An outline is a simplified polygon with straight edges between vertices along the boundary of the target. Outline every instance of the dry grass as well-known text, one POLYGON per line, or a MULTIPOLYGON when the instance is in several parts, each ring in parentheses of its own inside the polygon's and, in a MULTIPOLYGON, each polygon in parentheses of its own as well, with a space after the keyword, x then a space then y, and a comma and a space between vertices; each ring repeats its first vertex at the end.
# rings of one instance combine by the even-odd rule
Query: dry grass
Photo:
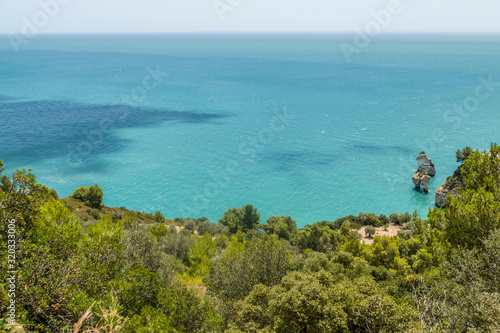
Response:
MULTIPOLYGON (((101 311, 100 320, 96 327, 90 328, 84 331, 83 333, 116 333, 120 331, 127 318, 123 318, 119 313, 118 301, 116 297, 113 297, 112 303, 110 308, 106 309, 101 307, 100 310, 101 311)), ((74 326, 73 333, 78 333, 83 325, 83 323, 93 315, 92 311, 93 303, 89 308, 74 326)))
MULTIPOLYGON (((398 231, 399 230, 403 229, 403 226, 396 225, 394 224, 390 224, 387 230, 388 231, 384 230, 384 227, 377 227, 375 236, 378 235, 383 236, 387 236, 391 237, 392 236, 396 236, 398 231)), ((365 227, 363 227, 357 232, 362 235, 364 243, 369 244, 373 243, 373 239, 372 237, 368 237, 365 232, 365 227)))
POLYGON ((91 310, 95 303, 95 301, 87 310, 78 321, 78 322, 74 324, 74 328, 73 333, 78 333, 83 325, 83 323, 93 315, 91 310))
POLYGON ((7 324, 6 327, 7 327, 9 331, 7 332, 12 333, 25 333, 25 331, 21 325, 17 323, 13 324, 7 324))

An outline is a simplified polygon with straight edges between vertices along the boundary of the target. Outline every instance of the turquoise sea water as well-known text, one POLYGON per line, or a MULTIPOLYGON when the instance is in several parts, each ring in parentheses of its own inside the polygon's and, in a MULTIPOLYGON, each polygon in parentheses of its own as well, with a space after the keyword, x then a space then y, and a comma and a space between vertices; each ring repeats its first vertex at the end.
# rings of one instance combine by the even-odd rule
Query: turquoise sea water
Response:
POLYGON ((500 36, 385 36, 375 38, 348 62, 339 47, 342 42, 352 43, 352 35, 208 35, 99 36, 37 36, 15 53, 6 38, 0 39, 0 155, 9 169, 31 168, 40 182, 57 190, 61 197, 70 194, 78 187, 98 183, 105 192, 105 204, 150 212, 160 210, 168 217, 187 216, 196 217, 205 216, 216 222, 227 208, 251 203, 258 208, 263 221, 272 215, 291 215, 299 226, 361 212, 390 213, 417 210, 424 215, 434 204, 434 195, 415 192, 411 179, 417 154, 424 149, 435 163, 439 174, 431 181, 431 191, 435 190, 456 167, 454 152, 467 145, 485 150, 491 141, 500 142, 500 84, 491 84, 478 88, 482 81, 500 82, 500 36))

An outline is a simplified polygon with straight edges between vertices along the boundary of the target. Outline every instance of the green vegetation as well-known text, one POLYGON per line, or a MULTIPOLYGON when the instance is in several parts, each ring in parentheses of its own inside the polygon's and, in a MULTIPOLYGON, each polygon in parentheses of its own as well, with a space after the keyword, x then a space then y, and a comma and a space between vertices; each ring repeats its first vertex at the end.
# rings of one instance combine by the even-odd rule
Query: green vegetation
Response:
POLYGON ((372 237, 376 232, 376 228, 372 226, 368 226, 365 228, 365 232, 367 236, 372 237))
POLYGON ((246 204, 242 209, 235 207, 226 211, 222 219, 219 220, 219 223, 224 226, 228 227, 231 233, 236 233, 237 231, 241 231, 246 232, 250 230, 255 229, 259 224, 260 219, 260 215, 257 211, 257 209, 250 204, 246 204))
POLYGON ((473 151, 471 147, 467 146, 461 150, 460 149, 456 151, 456 161, 459 162, 464 162, 469 156, 473 151))
POLYGON ((96 184, 89 187, 81 187, 75 190, 73 194, 69 197, 79 200, 83 202, 87 205, 92 208, 100 209, 102 204, 103 196, 103 192, 101 188, 96 184))
MULTIPOLYGON (((500 148, 493 144, 488 152, 465 150, 459 174, 464 185, 446 208, 431 210, 425 220, 414 213, 379 215, 368 213, 347 216, 334 221, 320 221, 298 230, 291 216, 273 216, 260 225, 260 215, 252 205, 229 209, 216 225, 205 218, 165 218, 161 212, 149 214, 101 205, 103 194, 98 185, 77 189, 71 197, 58 199, 55 192, 38 183, 29 170, 16 171, 11 177, 4 175, 4 164, 0 161, 1 270, 7 272, 9 246, 13 244, 8 232, 9 221, 15 220, 17 270, 16 321, 28 332, 292 332, 494 332, 500 329, 500 168, 500 148), (391 237, 375 235, 376 227, 387 228, 389 223, 399 226, 398 236, 391 237), (374 242, 367 244, 361 238, 358 231, 363 226, 374 242)), ((0 318, 7 318, 8 286, 4 277, 0 284, 0 318)), ((9 331, 7 320, 1 319, 0 331, 9 331)))

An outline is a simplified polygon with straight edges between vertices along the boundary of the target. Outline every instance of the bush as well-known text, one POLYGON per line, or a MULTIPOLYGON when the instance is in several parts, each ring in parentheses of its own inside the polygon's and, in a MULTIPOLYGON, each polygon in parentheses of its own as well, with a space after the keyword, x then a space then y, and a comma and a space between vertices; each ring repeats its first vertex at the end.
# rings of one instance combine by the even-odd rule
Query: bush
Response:
POLYGON ((190 231, 191 233, 195 231, 195 221, 190 219, 186 219, 184 222, 184 227, 185 229, 190 231))
POLYGON ((391 214, 389 218, 390 222, 391 223, 399 225, 403 225, 404 223, 408 223, 412 218, 412 216, 407 212, 403 214, 395 213, 391 214))
POLYGON ((102 205, 103 196, 103 192, 101 188, 96 184, 89 187, 81 187, 75 190, 75 191, 70 197, 84 202, 84 204, 92 208, 100 209, 102 205))
POLYGON ((124 264, 125 269, 137 269, 144 266, 154 273, 158 270, 160 264, 161 254, 155 237, 151 234, 140 231, 136 231, 134 232, 127 232, 122 238, 122 242, 124 246, 123 252, 124 264))
POLYGON ((153 218, 155 222, 162 223, 166 222, 164 217, 160 211, 156 211, 153 218))
POLYGON ((380 214, 378 218, 383 225, 388 224, 390 223, 390 219, 384 214, 380 214))
POLYGON ((392 213, 389 217, 390 223, 397 224, 398 224, 398 218, 399 214, 397 213, 392 213))
POLYGON ((377 216, 373 213, 359 213, 358 218, 358 222, 362 225, 372 225, 370 226, 378 227, 382 225, 382 223, 377 216))
POLYGON ((156 237, 157 241, 158 240, 162 237, 167 235, 169 232, 168 228, 163 224, 158 224, 160 225, 154 225, 149 229, 148 233, 156 237))
POLYGON ((89 215, 95 220, 99 220, 100 218, 100 213, 97 209, 93 209, 91 210, 89 215))
POLYGON ((398 237, 403 239, 408 240, 413 237, 413 234, 411 230, 398 230, 397 235, 398 237))
POLYGON ((297 233, 297 229, 296 222, 289 216, 272 216, 267 220, 267 224, 263 225, 264 231, 269 234, 277 234, 281 238, 288 240, 290 240, 291 236, 297 233))
POLYGON ((203 235, 206 233, 208 233, 212 235, 214 234, 215 226, 215 224, 211 225, 213 224, 209 222, 200 222, 197 227, 197 231, 199 235, 203 235))
POLYGON ((159 241, 159 245, 162 252, 172 255, 177 258, 181 260, 184 264, 189 265, 188 253, 189 249, 196 243, 197 236, 186 235, 182 233, 170 233, 163 237, 159 241))

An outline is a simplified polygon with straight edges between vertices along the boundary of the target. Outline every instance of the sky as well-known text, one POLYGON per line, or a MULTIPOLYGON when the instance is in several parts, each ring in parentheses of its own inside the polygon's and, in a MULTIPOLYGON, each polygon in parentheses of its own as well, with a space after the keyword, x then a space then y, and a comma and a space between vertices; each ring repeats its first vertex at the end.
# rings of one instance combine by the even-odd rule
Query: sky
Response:
POLYGON ((382 32, 392 33, 407 32, 439 32, 443 33, 464 32, 500 32, 500 0, 298 0, 35 0, 0 0, 0 34, 29 32, 31 26, 36 28, 38 33, 72 33, 191 32, 351 32, 378 24, 382 32))

